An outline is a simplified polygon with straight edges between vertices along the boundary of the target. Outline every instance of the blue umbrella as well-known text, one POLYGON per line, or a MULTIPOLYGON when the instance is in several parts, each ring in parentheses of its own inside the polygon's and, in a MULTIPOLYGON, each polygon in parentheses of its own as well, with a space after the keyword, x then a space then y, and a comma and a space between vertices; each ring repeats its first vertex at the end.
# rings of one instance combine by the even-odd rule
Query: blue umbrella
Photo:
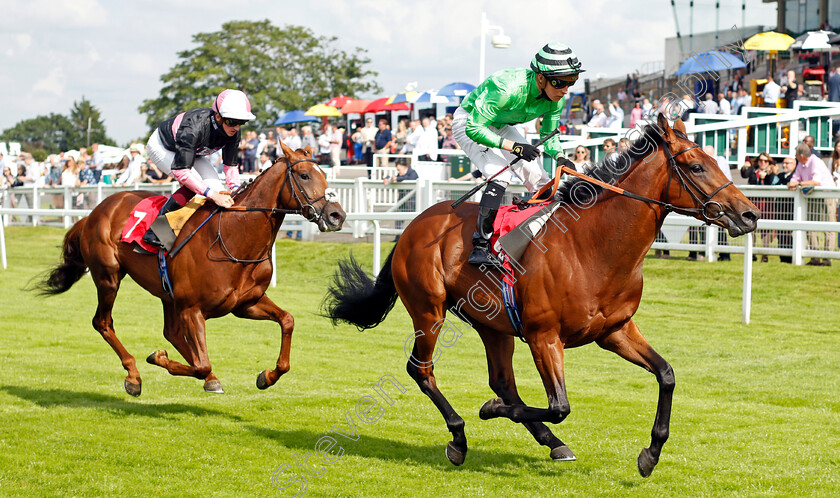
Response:
POLYGON ((714 50, 693 55, 683 63, 677 71, 675 75, 703 73, 713 71, 720 71, 747 67, 742 59, 731 53, 714 50))
POLYGON ((277 119, 274 123, 274 125, 282 125, 298 123, 303 122, 307 122, 318 121, 318 117, 306 115, 304 110, 294 110, 287 113, 280 118, 277 119))
POLYGON ((433 91, 427 91, 422 93, 418 98, 412 102, 415 103, 432 103, 436 104, 441 103, 448 103, 452 101, 449 99, 451 98, 439 95, 439 93, 432 90, 433 91))
POLYGON ((475 86, 467 83, 461 82, 455 82, 447 85, 442 88, 438 91, 438 95, 450 97, 448 96, 464 97, 474 89, 475 89, 475 86))

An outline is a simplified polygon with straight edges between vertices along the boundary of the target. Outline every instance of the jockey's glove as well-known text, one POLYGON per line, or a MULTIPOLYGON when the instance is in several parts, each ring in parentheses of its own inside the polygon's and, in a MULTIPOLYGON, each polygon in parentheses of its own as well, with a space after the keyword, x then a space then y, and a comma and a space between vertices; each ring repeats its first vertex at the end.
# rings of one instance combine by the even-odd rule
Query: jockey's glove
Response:
POLYGON ((559 170, 561 166, 565 166, 573 170, 576 170, 574 163, 560 153, 555 160, 556 160, 557 168, 559 170))
POLYGON ((516 142, 512 148, 511 152, 516 156, 521 159, 525 161, 532 161, 540 156, 540 152, 539 148, 531 144, 525 143, 520 143, 516 142))

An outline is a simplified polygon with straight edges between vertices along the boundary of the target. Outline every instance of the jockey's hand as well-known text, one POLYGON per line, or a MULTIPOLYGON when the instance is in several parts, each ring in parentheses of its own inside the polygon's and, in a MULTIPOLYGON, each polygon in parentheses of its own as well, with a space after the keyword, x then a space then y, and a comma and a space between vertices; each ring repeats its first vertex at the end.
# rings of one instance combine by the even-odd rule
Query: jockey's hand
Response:
POLYGON ((567 158, 560 156, 556 159, 556 162, 558 170, 561 169, 561 166, 565 166, 573 170, 576 170, 574 163, 567 158))
POLYGON ((216 205, 224 208, 228 208, 232 206, 234 202, 230 195, 223 193, 212 191, 210 195, 209 194, 209 199, 215 203, 216 205))
POLYGON ((532 161, 540 156, 540 152, 539 148, 533 145, 526 143, 520 143, 516 142, 513 146, 511 150, 512 153, 521 159, 525 161, 532 161))

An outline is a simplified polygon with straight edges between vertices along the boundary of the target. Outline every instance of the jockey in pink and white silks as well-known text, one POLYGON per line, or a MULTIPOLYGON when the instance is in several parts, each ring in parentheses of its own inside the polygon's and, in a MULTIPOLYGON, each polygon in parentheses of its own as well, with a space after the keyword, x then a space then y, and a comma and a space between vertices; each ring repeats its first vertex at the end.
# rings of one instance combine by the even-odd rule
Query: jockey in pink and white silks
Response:
MULTIPOLYGON (((238 168, 239 158, 240 127, 256 117, 251 112, 251 105, 246 95, 239 90, 227 89, 218 95, 211 108, 204 108, 187 111, 161 123, 148 140, 146 149, 149 159, 163 172, 171 175, 183 186, 175 192, 161 209, 159 217, 184 205, 195 194, 203 195, 219 206, 227 208, 234 204, 231 196, 224 192, 219 177, 208 156, 220 149, 222 153, 226 189, 232 192, 240 185, 238 168)), ((162 245, 151 229, 143 237, 144 241, 156 246, 162 245)))

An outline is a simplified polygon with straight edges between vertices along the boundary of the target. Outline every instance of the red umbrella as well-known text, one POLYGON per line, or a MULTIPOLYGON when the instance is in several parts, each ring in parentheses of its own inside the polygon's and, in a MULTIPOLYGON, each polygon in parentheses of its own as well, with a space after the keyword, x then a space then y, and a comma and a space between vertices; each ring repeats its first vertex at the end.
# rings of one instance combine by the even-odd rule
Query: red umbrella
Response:
POLYGON ((382 112, 386 110, 386 103, 389 97, 384 97, 375 100, 369 103, 365 108, 363 112, 366 113, 375 113, 382 112))
POLYGON ((351 97, 345 96, 337 96, 327 101, 326 105, 334 107, 341 109, 347 104, 355 100, 351 97))
POLYGON ((342 114, 358 113, 362 114, 365 112, 365 108, 370 104, 370 101, 361 99, 357 100, 354 100, 344 105, 341 109, 342 114))

